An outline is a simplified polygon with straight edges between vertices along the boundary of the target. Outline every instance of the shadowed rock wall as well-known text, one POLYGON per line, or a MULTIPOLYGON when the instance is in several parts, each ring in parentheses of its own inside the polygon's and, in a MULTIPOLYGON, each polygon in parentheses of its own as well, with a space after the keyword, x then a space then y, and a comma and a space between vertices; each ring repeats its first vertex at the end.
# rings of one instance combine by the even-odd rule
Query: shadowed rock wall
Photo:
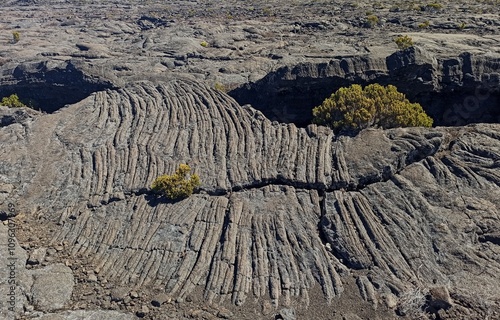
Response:
POLYGON ((69 60, 65 62, 56 62, 44 61, 21 64, 13 64, 11 69, 8 65, 3 66, 4 72, 0 78, 0 97, 4 97, 13 94, 17 94, 21 101, 33 108, 33 109, 51 113, 69 104, 75 103, 87 97, 92 93, 113 87, 111 82, 100 77, 89 74, 69 60))
POLYGON ((481 122, 492 123, 500 123, 500 58, 495 55, 485 55, 477 56, 467 53, 445 59, 436 57, 416 47, 403 51, 399 51, 385 58, 379 58, 371 56, 342 57, 321 63, 310 62, 293 66, 283 67, 254 83, 247 84, 229 93, 241 104, 250 104, 261 111, 270 119, 305 126, 311 122, 312 114, 311 110, 338 89, 355 83, 366 85, 371 83, 390 84, 394 85, 412 101, 421 103, 425 110, 435 121, 435 125, 455 126, 481 122))

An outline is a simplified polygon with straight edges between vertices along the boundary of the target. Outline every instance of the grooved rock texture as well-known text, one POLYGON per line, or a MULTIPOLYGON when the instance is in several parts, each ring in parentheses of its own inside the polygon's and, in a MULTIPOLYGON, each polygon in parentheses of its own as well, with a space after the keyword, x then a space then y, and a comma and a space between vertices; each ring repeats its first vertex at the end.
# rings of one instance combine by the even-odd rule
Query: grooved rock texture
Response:
POLYGON ((339 87, 357 83, 396 84, 410 99, 420 102, 439 126, 500 122, 500 25, 496 1, 442 0, 432 5, 387 1, 211 1, 117 0, 109 1, 65 0, 0 0, 0 98, 14 93, 34 109, 0 109, 0 318, 37 319, 290 319, 500 319, 499 275, 500 251, 499 192, 500 126, 480 124, 455 128, 367 130, 355 137, 336 137, 329 129, 308 124, 312 109, 339 87), (180 163, 188 163, 201 178, 203 185, 192 197, 175 202, 156 197, 148 188, 158 175, 173 173, 180 163), (393 38, 407 34, 415 41, 415 48, 399 52, 393 38), (14 266, 16 282, 14 303, 9 282, 14 266))
POLYGON ((402 296, 414 287, 425 288, 438 284, 449 286, 455 307, 447 311, 451 319, 464 310, 477 317, 500 313, 500 297, 496 292, 500 271, 498 232, 500 225, 500 125, 477 125, 460 128, 365 130, 355 137, 335 137, 329 129, 313 125, 303 128, 269 121, 259 111, 238 105, 232 98, 192 80, 174 77, 162 83, 140 82, 121 89, 98 92, 80 102, 49 115, 19 115, 19 111, 3 108, 3 118, 16 111, 17 120, 0 128, 0 143, 5 151, 0 157, 2 185, 15 186, 6 189, 10 200, 18 202, 19 210, 53 222, 52 232, 44 238, 49 246, 65 244, 60 257, 83 257, 98 273, 95 279, 131 288, 162 288, 167 295, 181 302, 198 292, 209 303, 244 305, 258 299, 271 300, 275 306, 293 304, 296 299, 302 308, 317 302, 310 299, 310 291, 319 287, 326 302, 333 303, 347 291, 345 285, 354 276, 361 297, 375 308, 387 303, 387 297, 402 296), (179 163, 188 163, 203 180, 199 192, 182 201, 170 202, 152 195, 147 188, 158 175, 173 172, 179 163), (474 306, 479 300, 486 309, 474 306))

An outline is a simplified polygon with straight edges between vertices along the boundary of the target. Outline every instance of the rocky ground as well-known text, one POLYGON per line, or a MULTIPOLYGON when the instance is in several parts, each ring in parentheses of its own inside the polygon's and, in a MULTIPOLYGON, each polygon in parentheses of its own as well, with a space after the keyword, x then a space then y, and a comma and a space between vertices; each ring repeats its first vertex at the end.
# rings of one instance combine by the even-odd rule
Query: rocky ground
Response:
POLYGON ((5 214, 0 216, 1 264, 15 263, 15 312, 9 312, 9 268, 0 279, 0 318, 39 319, 490 319, 500 318, 500 298, 497 288, 500 281, 500 106, 500 14, 498 1, 419 3, 415 2, 305 1, 228 1, 90 1, 8 0, 1 3, 0 96, 16 93, 30 102, 35 110, 0 108, 0 200, 5 214), (355 137, 337 137, 326 128, 303 124, 306 112, 324 93, 325 85, 375 81, 403 83, 402 89, 429 103, 427 108, 443 124, 491 123, 427 129, 368 130, 355 137), (173 203, 153 196, 147 188, 157 176, 174 170, 179 163, 188 163, 202 179, 202 188, 188 199, 173 203), (400 54, 393 39, 401 34, 412 36, 417 48, 400 54), (18 42, 12 40, 14 30, 21 36, 18 42))
POLYGON ((498 2, 473 2, 428 4, 411 2, 385 3, 298 1, 281 6, 279 2, 222 2, 203 1, 187 2, 143 1, 139 2, 101 1, 40 1, 32 2, 14 1, 0 6, 2 15, 10 18, 1 21, 0 42, 4 43, 0 57, 0 95, 5 96, 16 92, 38 109, 51 112, 65 105, 79 101, 93 92, 111 87, 119 87, 134 81, 162 79, 165 74, 178 73, 207 83, 217 89, 228 92, 242 104, 250 103, 271 119, 305 126, 309 122, 311 108, 318 104, 335 89, 350 82, 376 82, 397 84, 400 90, 423 104, 440 125, 461 125, 473 122, 498 122, 498 114, 469 118, 469 112, 454 107, 468 101, 470 105, 482 104, 485 90, 494 94, 481 109, 498 103, 498 66, 500 62, 498 2), (392 56, 398 51, 394 39, 401 34, 410 35, 418 49, 416 56, 406 57, 392 56), (11 44, 13 31, 20 34, 19 42, 11 44), (481 95, 479 101, 466 99, 470 96, 476 96, 478 91, 481 95), (410 61, 420 67, 404 68, 410 61), (439 99, 429 93, 441 94, 439 99))

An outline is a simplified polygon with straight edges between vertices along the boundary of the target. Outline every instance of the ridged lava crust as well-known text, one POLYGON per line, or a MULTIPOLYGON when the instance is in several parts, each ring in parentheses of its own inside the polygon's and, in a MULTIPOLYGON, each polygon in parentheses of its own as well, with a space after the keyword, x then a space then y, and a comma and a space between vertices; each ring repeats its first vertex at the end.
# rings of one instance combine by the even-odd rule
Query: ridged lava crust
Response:
POLYGON ((449 285, 461 298, 483 295, 492 303, 500 298, 495 284, 500 281, 500 215, 500 125, 478 125, 458 128, 367 130, 355 137, 334 137, 330 130, 312 125, 304 129, 269 121, 252 108, 240 106, 228 96, 191 80, 174 78, 162 83, 138 83, 122 89, 99 92, 76 104, 49 115, 39 116, 3 127, 0 132, 1 143, 7 149, 0 159, 18 171, 1 172, 4 180, 16 186, 12 194, 23 207, 60 220, 52 238, 54 244, 67 241, 72 254, 86 256, 100 271, 100 277, 132 287, 163 286, 170 295, 183 299, 200 286, 209 301, 242 304, 253 295, 286 304, 297 297, 309 304, 309 290, 319 283, 327 300, 342 294, 344 278, 351 273, 357 277, 362 296, 376 305, 384 294, 402 294, 414 286, 426 287, 434 283, 449 285), (146 189, 158 175, 173 172, 180 163, 188 163, 202 179, 202 190, 183 201, 167 202, 156 198, 146 189))

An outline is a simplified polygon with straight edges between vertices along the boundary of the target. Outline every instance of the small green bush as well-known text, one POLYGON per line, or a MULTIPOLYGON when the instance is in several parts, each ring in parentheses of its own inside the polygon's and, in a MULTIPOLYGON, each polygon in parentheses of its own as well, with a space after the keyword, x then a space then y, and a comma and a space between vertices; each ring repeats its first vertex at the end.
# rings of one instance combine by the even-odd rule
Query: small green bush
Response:
POLYGON ((271 7, 267 7, 263 9, 262 8, 262 12, 264 16, 272 16, 273 14, 273 9, 272 11, 271 7))
MULTIPOLYGON (((441 10, 443 7, 443 5, 439 3, 430 3, 426 5, 426 9, 427 8, 435 10, 441 10)), ((424 9, 425 11, 425 8, 424 9)))
POLYGON ((428 20, 424 22, 419 24, 418 27, 422 29, 428 28, 430 26, 430 22, 428 20))
POLYGON ((414 43, 412 38, 406 35, 402 36, 398 36, 398 37, 394 39, 394 41, 398 47, 399 50, 405 50, 409 48, 414 46, 414 43))
POLYGON ((13 94, 8 97, 3 97, 1 101, 1 105, 7 106, 10 107, 27 107, 25 104, 20 101, 18 96, 17 94, 13 94))
POLYGON ((164 195, 168 198, 173 200, 180 199, 188 197, 193 193, 194 189, 200 186, 200 179, 198 175, 192 174, 188 177, 189 173, 192 169, 186 164, 180 164, 174 175, 163 175, 157 178, 152 184, 151 189, 156 193, 164 195))
POLYGON ((347 88, 341 88, 334 93, 319 106, 313 109, 313 123, 330 126, 335 132, 346 131, 356 132, 369 127, 374 127, 389 128, 400 127, 421 126, 428 127, 432 126, 433 121, 430 117, 426 115, 419 103, 412 103, 406 99, 405 95, 397 91, 397 87, 390 85, 386 87, 376 84, 367 85, 364 89, 359 85, 355 84, 347 88))
POLYGON ((217 82, 214 85, 214 89, 221 92, 225 92, 227 93, 228 91, 225 85, 221 83, 217 82))
POLYGON ((20 33, 16 31, 15 31, 13 32, 12 33, 12 43, 16 43, 20 41, 20 33))
POLYGON ((370 14, 372 15, 367 15, 365 25, 366 27, 371 28, 375 27, 379 22, 379 18, 375 15, 374 15, 370 14))
POLYGON ((200 44, 201 46, 205 48, 209 47, 209 43, 205 41, 202 41, 200 44))

